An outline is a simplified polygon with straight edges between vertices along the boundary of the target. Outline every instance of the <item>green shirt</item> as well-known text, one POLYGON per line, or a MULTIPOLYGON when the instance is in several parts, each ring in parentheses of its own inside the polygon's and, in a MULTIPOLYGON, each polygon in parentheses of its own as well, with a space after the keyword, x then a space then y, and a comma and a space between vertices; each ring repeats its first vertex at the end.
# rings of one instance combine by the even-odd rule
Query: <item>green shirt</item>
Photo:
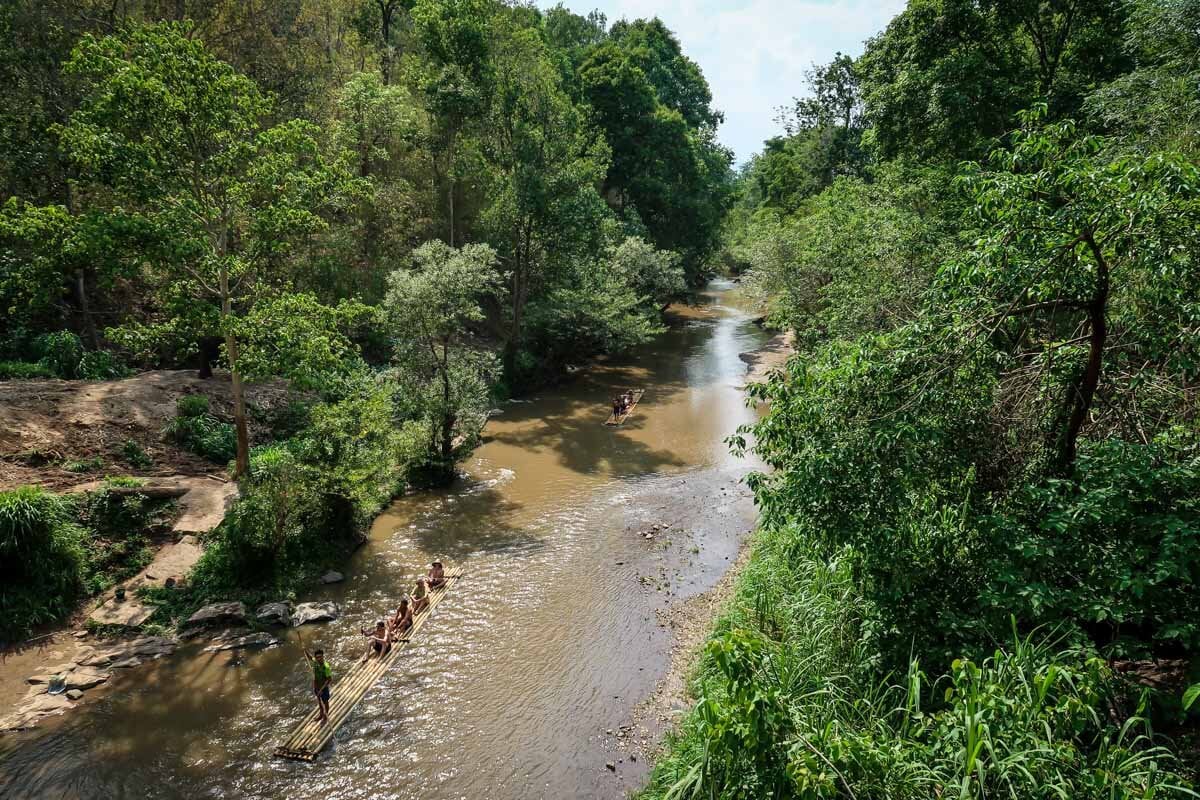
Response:
POLYGON ((332 670, 330 665, 327 661, 321 662, 314 660, 312 664, 314 681, 317 685, 321 685, 332 678, 332 670))
POLYGON ((414 599, 419 600, 425 597, 427 593, 427 589, 425 583, 417 583, 413 593, 414 599))

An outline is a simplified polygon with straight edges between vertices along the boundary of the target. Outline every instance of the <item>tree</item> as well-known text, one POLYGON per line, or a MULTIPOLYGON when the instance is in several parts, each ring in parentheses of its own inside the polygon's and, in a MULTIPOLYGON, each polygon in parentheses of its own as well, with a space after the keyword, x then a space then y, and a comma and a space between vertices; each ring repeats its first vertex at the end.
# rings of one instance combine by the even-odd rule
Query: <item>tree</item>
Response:
POLYGON ((912 0, 882 33, 870 40, 858 64, 866 115, 871 126, 869 138, 882 160, 904 156, 922 159, 953 160, 980 155, 988 140, 1009 130, 1014 113, 1032 101, 1035 91, 1020 42, 990 13, 973 0, 912 0))
POLYGON ((467 439, 477 434, 485 419, 491 381, 496 378, 495 357, 472 343, 467 330, 484 319, 481 302, 501 294, 501 281, 495 253, 488 245, 470 244, 457 249, 433 240, 414 251, 412 269, 397 269, 390 277, 385 307, 393 337, 397 377, 429 422, 429 454, 433 475, 442 482, 452 479, 456 441, 460 432, 467 439))
POLYGON ((1069 474, 1075 461, 1078 436, 1090 422, 1103 382, 1109 382, 1106 401, 1119 423, 1121 396, 1143 391, 1142 384, 1173 386, 1179 412, 1200 369, 1195 333, 1200 282, 1195 256, 1200 250, 1200 168, 1182 159, 1165 155, 1104 160, 1102 140, 1078 134, 1072 121, 1042 127, 1045 106, 1022 115, 1024 128, 1013 135, 1012 148, 994 151, 990 170, 974 167, 961 179, 972 195, 983 235, 970 255, 944 270, 947 293, 1024 367, 1016 373, 1034 376, 1058 395, 1047 416, 1046 432, 1052 472, 1069 474))
POLYGON ((443 162, 439 167, 435 159, 435 178, 444 183, 447 203, 447 243, 453 248, 456 243, 456 198, 459 188, 457 153, 459 139, 465 127, 480 118, 486 105, 491 80, 489 58, 489 29, 496 7, 491 0, 422 0, 415 5, 412 14, 418 37, 428 58, 421 84, 426 97, 427 107, 435 122, 433 147, 440 152, 443 162))
POLYGON ((609 258, 612 270, 624 284, 628 286, 655 309, 664 309, 673 301, 683 296, 687 292, 686 278, 678 255, 669 251, 658 250, 641 238, 631 236, 626 238, 610 250, 609 258))
POLYGON ((249 439, 235 319, 258 297, 287 287, 287 265, 292 242, 325 226, 321 214, 338 206, 359 188, 341 162, 322 153, 315 124, 295 120, 266 127, 270 104, 251 81, 211 55, 184 25, 170 23, 127 30, 116 36, 84 37, 66 69, 82 86, 82 102, 60 133, 62 145, 98 201, 149 226, 155 233, 149 268, 162 270, 180 294, 216 304, 231 374, 238 445, 236 475, 242 476, 249 467, 249 439))
POLYGON ((584 116, 563 91, 561 78, 537 29, 497 20, 492 65, 494 91, 487 118, 489 134, 478 144, 486 164, 486 207, 481 218, 481 231, 495 247, 508 278, 508 329, 505 336, 505 367, 512 376, 525 331, 525 308, 531 297, 542 291, 570 261, 585 262, 601 248, 601 227, 607 211, 595 188, 604 174, 606 151, 587 126, 584 116))
POLYGON ((640 234, 642 226, 656 247, 680 253, 690 282, 698 285, 704 278, 706 261, 718 248, 721 222, 732 200, 731 153, 716 141, 715 132, 722 115, 711 107, 711 95, 698 67, 680 53, 679 44, 659 20, 615 24, 608 40, 594 47, 579 69, 579 85, 612 152, 602 191, 606 199, 626 223, 630 233, 640 234))

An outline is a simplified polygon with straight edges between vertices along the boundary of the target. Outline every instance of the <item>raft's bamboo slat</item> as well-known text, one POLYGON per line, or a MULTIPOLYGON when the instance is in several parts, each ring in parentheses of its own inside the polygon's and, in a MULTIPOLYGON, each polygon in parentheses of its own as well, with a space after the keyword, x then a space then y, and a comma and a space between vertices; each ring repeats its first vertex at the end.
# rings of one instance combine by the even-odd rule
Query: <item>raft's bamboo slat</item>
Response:
POLYGON ((619 416, 614 413, 610 415, 604 424, 608 426, 619 426, 626 420, 636 407, 645 393, 644 389, 632 390, 632 401, 629 406, 625 409, 624 413, 619 416))
POLYGON ((333 684, 328 719, 323 725, 317 722, 318 712, 315 708, 303 719, 283 745, 276 748, 274 755, 278 757, 311 762, 328 743, 341 725, 345 722, 366 693, 397 659, 405 644, 409 642, 432 613, 435 607, 463 574, 461 566, 446 571, 446 583, 429 593, 429 602, 425 609, 414 616, 412 625, 403 638, 395 641, 388 652, 381 657, 371 659, 366 662, 355 661, 343 679, 333 684))

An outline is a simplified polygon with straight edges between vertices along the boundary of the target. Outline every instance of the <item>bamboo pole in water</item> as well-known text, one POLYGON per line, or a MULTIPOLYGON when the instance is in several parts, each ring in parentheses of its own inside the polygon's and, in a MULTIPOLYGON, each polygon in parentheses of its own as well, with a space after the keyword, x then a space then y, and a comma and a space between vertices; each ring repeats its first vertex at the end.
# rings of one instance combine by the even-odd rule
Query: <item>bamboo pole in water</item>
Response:
POLYGON ((398 658, 401 651, 430 616, 434 608, 462 576, 463 568, 457 567, 446 571, 446 582, 440 587, 430 592, 428 605, 419 613, 414 615, 412 625, 402 639, 394 641, 389 651, 383 655, 364 662, 356 661, 343 679, 331 686, 331 699, 328 718, 324 724, 318 723, 318 710, 314 709, 304 718, 285 742, 273 752, 278 757, 311 762, 328 743, 341 725, 345 722, 366 693, 398 658))

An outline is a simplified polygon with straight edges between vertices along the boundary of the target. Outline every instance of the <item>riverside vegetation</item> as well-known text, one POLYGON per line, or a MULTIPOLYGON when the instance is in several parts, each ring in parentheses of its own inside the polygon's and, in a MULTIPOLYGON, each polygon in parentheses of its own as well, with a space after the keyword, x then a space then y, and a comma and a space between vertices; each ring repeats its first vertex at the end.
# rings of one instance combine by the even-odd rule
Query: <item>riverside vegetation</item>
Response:
POLYGON ((752 559, 695 672, 696 704, 656 766, 646 798, 1194 798, 1200 668, 1200 178, 1196 133, 1200 112, 1200 4, 1192 0, 912 1, 857 59, 842 56, 811 73, 811 94, 784 111, 785 131, 744 169, 726 233, 728 257, 766 297, 774 325, 796 331, 798 351, 785 370, 751 392, 771 405, 764 419, 731 439, 738 449, 752 445, 773 470, 751 481, 763 517, 752 559))
MULTIPOLYGON (((185 588, 156 596, 163 622, 208 599, 275 597, 304 585, 392 495, 413 482, 446 480, 495 399, 552 376, 572 360, 633 345, 658 330, 660 309, 721 264, 761 291, 770 324, 796 332, 797 356, 753 395, 771 404, 761 423, 732 437, 734 448, 753 446, 773 470, 752 480, 763 517, 751 559, 695 673, 696 706, 666 747, 644 796, 658 798, 1156 798, 1193 796, 1200 631, 1200 452, 1196 421, 1200 339, 1199 4, 1196 0, 915 0, 854 59, 842 55, 811 73, 811 93, 781 115, 785 131, 734 177, 703 76, 659 20, 626 22, 482 0, 110 3, 10 2, 0 14, 0 157, 1 376, 99 380, 215 354, 234 388, 231 420, 189 399, 164 435, 204 457, 229 462, 243 492, 185 588), (296 395, 286 412, 265 420, 243 402, 242 382, 284 378, 296 395)), ((97 571, 87 541, 104 536, 72 501, 24 487, 0 497, 0 585, 6 636, 65 613, 97 571)), ((101 572, 136 569, 137 547, 101 572)), ((145 456, 132 441, 120 458, 133 467, 145 456)))
MULTIPOLYGON (((220 415, 201 395, 184 396, 163 440, 230 470, 242 493, 184 587, 160 592, 158 622, 167 623, 210 599, 271 597, 294 592, 355 542, 381 505, 410 485, 448 482, 497 400, 557 377, 570 363, 627 348, 660 332, 662 308, 707 280, 733 190, 731 154, 714 139, 720 120, 701 72, 659 20, 620 21, 492 0, 108 3, 85 0, 17 0, 0 11, 0 379, 105 380, 147 369, 217 366, 231 390, 232 412, 220 415), (285 382, 291 403, 268 412, 249 404, 245 384, 261 381, 285 382)), ((107 535, 84 520, 78 503, 37 488, 7 487, 0 500, 0 639, 11 640, 65 613, 145 559, 128 557, 97 583, 97 545, 107 535)), ((59 465, 79 473, 148 470, 154 462, 132 438, 119 448, 59 465)))

